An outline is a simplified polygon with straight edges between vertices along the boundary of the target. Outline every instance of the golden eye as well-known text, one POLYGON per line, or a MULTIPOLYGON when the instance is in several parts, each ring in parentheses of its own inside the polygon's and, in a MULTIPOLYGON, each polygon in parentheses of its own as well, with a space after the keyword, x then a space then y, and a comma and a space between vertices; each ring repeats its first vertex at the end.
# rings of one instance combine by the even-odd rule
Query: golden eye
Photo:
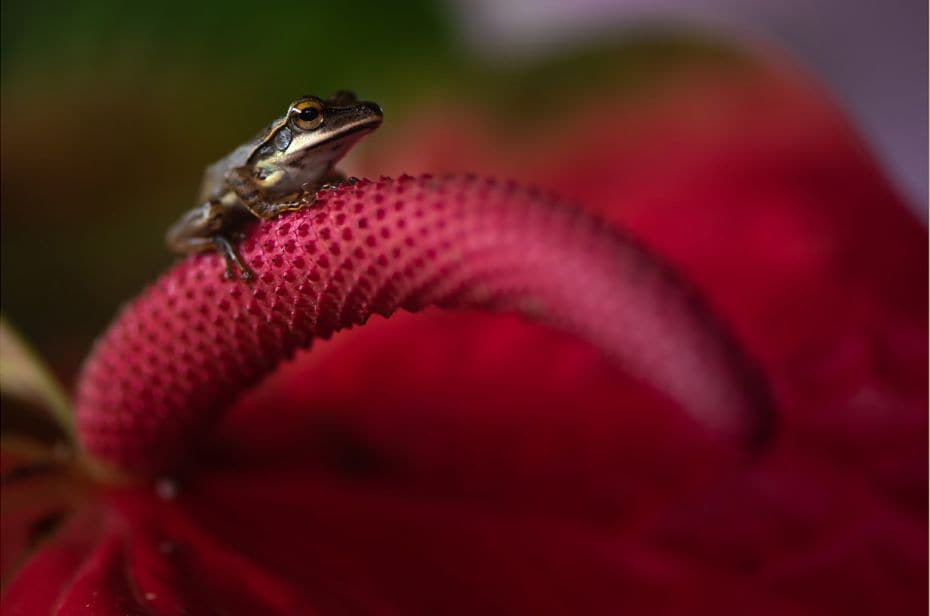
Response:
POLYGON ((319 101, 313 100, 303 100, 293 105, 291 111, 294 125, 299 129, 305 131, 312 130, 320 126, 323 121, 323 106, 319 101))

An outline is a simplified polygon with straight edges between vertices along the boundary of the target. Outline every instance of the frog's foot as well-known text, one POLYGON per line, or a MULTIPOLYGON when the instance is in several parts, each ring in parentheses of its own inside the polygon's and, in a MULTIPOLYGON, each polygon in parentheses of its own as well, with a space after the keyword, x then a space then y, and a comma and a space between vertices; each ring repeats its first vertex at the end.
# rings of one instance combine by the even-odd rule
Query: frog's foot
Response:
POLYGON ((255 275, 252 271, 243 261, 240 257, 234 245, 225 236, 217 235, 211 238, 211 239, 217 250, 224 257, 225 263, 224 279, 233 281, 236 277, 233 269, 238 269, 239 273, 239 278, 244 281, 249 281, 254 279, 255 275))
POLYGON ((254 214, 260 218, 265 219, 271 219, 285 213, 299 210, 312 205, 316 201, 313 193, 303 193, 297 198, 292 200, 272 202, 261 202, 253 205, 251 209, 254 214))

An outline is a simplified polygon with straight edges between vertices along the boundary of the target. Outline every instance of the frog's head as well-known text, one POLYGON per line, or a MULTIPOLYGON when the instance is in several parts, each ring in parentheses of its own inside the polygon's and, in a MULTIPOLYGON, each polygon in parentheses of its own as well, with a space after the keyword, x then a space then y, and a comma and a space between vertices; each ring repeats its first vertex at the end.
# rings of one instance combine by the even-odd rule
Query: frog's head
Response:
POLYGON ((255 152, 254 162, 257 167, 284 171, 291 175, 307 178, 323 177, 340 160, 357 141, 381 125, 383 114, 381 108, 373 102, 358 101, 352 93, 340 92, 327 101, 313 96, 301 97, 291 104, 286 115, 273 126, 255 152))

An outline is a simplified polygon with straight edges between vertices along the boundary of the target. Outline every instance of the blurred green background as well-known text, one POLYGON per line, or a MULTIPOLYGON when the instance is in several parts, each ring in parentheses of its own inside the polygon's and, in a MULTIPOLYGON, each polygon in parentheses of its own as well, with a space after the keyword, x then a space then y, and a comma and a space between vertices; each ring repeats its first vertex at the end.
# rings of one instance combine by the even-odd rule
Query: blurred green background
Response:
POLYGON ((166 1, 154 3, 43 1, 2 3, 2 308, 8 317, 69 382, 92 342, 120 307, 175 259, 163 246, 164 229, 193 203, 204 167, 244 141, 281 112, 296 95, 350 89, 383 105, 387 124, 363 146, 381 149, 403 137, 393 127, 435 97, 467 97, 488 102, 505 118, 516 109, 525 119, 603 85, 633 91, 670 67, 729 55, 714 43, 653 33, 544 58, 536 57, 502 67, 470 57, 459 36, 455 16, 444 4, 423 0, 401 3, 376 1, 279 3, 166 1), (611 79, 596 78, 609 70, 611 79))
POLYGON ((454 52, 448 17, 431 2, 387 3, 377 1, 280 3, 167 1, 155 3, 129 3, 116 0, 74 2, 52 1, 2 3, 2 308, 43 353, 69 368, 75 366, 95 335, 103 329, 116 309, 175 259, 164 249, 163 230, 193 202, 204 166, 247 139, 301 93, 325 93, 349 87, 395 110, 456 71, 461 62, 454 52))

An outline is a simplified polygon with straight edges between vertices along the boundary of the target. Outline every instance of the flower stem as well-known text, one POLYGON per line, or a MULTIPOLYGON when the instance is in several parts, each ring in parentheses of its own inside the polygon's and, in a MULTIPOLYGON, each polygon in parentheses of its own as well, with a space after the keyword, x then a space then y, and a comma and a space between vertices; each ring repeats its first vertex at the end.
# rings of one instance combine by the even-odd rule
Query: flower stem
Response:
POLYGON ((397 180, 366 181, 319 194, 315 206, 254 225, 239 251, 257 276, 251 283, 222 281, 223 261, 216 253, 190 257, 166 273, 123 311, 89 356, 79 381, 77 404, 78 431, 87 450, 114 466, 148 474, 176 468, 234 399, 297 350, 346 327, 363 324, 372 314, 391 315, 399 309, 414 311, 430 306, 516 312, 577 334, 616 358, 627 370, 665 392, 705 428, 749 449, 770 435, 774 415, 766 384, 752 363, 684 281, 628 235, 582 211, 512 183, 466 177, 403 177, 397 180))

